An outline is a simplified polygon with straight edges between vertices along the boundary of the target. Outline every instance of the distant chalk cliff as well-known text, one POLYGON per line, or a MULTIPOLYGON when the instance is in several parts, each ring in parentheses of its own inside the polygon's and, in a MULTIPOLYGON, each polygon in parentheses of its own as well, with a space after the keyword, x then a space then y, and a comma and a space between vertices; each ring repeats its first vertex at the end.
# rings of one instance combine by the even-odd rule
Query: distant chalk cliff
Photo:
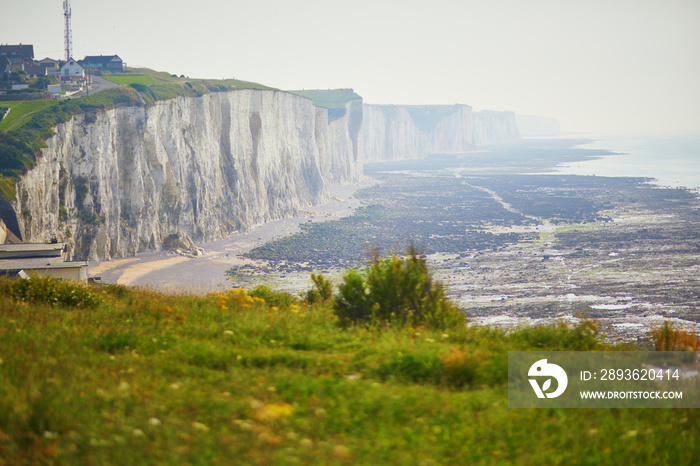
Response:
POLYGON ((363 138, 364 154, 367 161, 376 161, 419 157, 436 153, 457 153, 473 150, 478 145, 519 139, 519 135, 514 113, 508 112, 482 111, 474 112, 469 105, 408 106, 388 105, 372 105, 364 104, 363 109, 363 138))
POLYGON ((514 115, 507 112, 473 112, 470 106, 411 107, 363 105, 361 98, 348 101, 341 117, 329 120, 327 109, 315 106, 311 99, 281 91, 265 90, 237 90, 194 97, 180 97, 145 107, 126 107, 80 115, 56 127, 35 167, 20 178, 12 204, 25 242, 44 242, 54 238, 71 244, 75 259, 102 259, 132 255, 140 251, 160 248, 164 240, 174 234, 196 241, 214 240, 270 220, 291 215, 300 209, 327 200, 329 185, 355 182, 361 178, 363 161, 415 157, 437 152, 461 152, 482 144, 519 138, 514 115))

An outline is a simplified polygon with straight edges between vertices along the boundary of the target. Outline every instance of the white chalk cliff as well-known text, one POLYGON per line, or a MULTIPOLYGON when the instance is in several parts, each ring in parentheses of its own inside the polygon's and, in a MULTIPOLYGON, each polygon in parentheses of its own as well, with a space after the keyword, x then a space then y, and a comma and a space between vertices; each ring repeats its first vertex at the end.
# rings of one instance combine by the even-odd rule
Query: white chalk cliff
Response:
POLYGON ((216 239, 273 219, 288 216, 307 206, 327 200, 329 185, 356 182, 361 176, 363 160, 415 157, 434 152, 460 152, 478 144, 518 138, 512 113, 474 112, 467 106, 458 106, 446 116, 416 123, 402 107, 363 105, 360 99, 347 102, 344 116, 329 122, 327 109, 317 107, 307 98, 273 90, 238 90, 195 97, 180 97, 147 107, 128 107, 80 115, 58 126, 35 166, 19 180, 13 205, 25 242, 44 242, 54 238, 72 245, 74 259, 101 259, 131 255, 139 251, 159 248, 166 237, 173 234, 199 241, 216 239))
POLYGON ((478 145, 519 139, 518 129, 515 123, 515 115, 510 112, 479 111, 475 113, 469 105, 415 106, 373 105, 364 104, 363 109, 363 147, 365 159, 369 161, 415 158, 437 153, 459 153, 472 150, 478 145))

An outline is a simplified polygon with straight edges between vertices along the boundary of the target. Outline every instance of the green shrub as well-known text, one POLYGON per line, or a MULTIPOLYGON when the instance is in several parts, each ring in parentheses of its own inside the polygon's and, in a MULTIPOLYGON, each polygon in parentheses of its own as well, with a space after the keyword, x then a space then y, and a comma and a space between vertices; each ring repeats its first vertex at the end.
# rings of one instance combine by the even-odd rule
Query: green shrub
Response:
POLYGON ((275 291, 266 285, 259 285, 248 293, 250 296, 264 299, 267 304, 271 306, 286 307, 298 301, 296 297, 288 293, 284 292, 275 291))
POLYGON ((480 351, 472 351, 451 346, 448 351, 439 355, 425 352, 409 354, 400 354, 381 364, 371 372, 382 380, 391 380, 423 384, 430 384, 458 389, 462 389, 479 385, 495 386, 507 383, 507 356, 505 367, 501 367, 500 363, 494 354, 480 351))
POLYGON ((307 291, 305 295, 305 302, 310 304, 326 302, 333 298, 333 291, 332 282, 328 280, 321 274, 310 274, 315 287, 307 291))
POLYGON ((105 294, 113 296, 118 298, 122 298, 128 295, 132 294, 131 289, 123 285, 115 284, 102 284, 101 288, 105 293, 105 294))
POLYGON ((59 306, 83 308, 95 308, 105 303, 103 297, 88 287, 69 282, 65 282, 55 278, 47 277, 43 278, 33 277, 29 279, 4 279, 0 281, 0 296, 6 296, 18 300, 48 304, 59 306))
POLYGON ((422 354, 404 354, 395 356, 391 360, 380 365, 374 372, 377 376, 383 380, 395 379, 415 383, 439 383, 444 375, 444 368, 437 356, 432 354, 422 354))
POLYGON ((599 324, 596 320, 583 319, 573 326, 563 322, 551 325, 522 326, 511 333, 511 339, 523 350, 534 350, 541 349, 579 351, 599 349, 602 345, 599 324))
POLYGON ((684 330, 675 328, 666 320, 663 325, 655 328, 651 332, 655 350, 658 351, 700 351, 700 339, 695 332, 691 333, 684 330))
POLYGON ((100 336, 93 342, 93 346, 100 350, 110 353, 114 353, 127 348, 135 346, 136 338, 132 333, 123 333, 111 332, 100 336))
POLYGON ((404 259, 395 255, 381 260, 377 253, 366 269, 359 271, 354 269, 346 272, 334 305, 335 314, 339 317, 341 325, 356 324, 379 324, 387 322, 412 326, 425 325, 431 328, 442 329, 463 325, 465 321, 464 315, 446 298, 444 285, 438 281, 434 281, 428 270, 426 260, 419 255, 415 247, 410 246, 404 259))

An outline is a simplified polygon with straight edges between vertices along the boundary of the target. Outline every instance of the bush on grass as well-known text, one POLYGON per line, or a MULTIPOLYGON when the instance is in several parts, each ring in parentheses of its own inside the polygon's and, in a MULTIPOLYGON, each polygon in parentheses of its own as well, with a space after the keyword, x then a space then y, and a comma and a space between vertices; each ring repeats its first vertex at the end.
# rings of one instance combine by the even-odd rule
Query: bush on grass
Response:
POLYGON ((522 350, 557 350, 580 351, 596 350, 603 346, 600 331, 600 326, 597 320, 583 319, 573 326, 562 321, 549 325, 522 326, 512 332, 509 338, 522 350))
POLYGON ((663 325, 652 330, 652 337, 656 351, 700 351, 700 337, 695 333, 691 333, 687 331, 675 328, 666 320, 663 325))
POLYGON ((411 245, 406 252, 406 257, 402 258, 396 255, 383 259, 376 253, 365 270, 350 270, 345 274, 343 283, 339 285, 339 294, 335 299, 334 310, 342 326, 362 324, 366 325, 391 324, 414 326, 422 325, 435 329, 445 329, 464 325, 465 319, 464 314, 446 298, 444 284, 434 280, 428 270, 425 258, 419 255, 415 247, 411 245))
POLYGON ((306 292, 304 299, 306 303, 310 304, 328 302, 333 298, 333 289, 332 282, 324 277, 321 273, 317 275, 312 273, 311 278, 314 284, 314 287, 306 292))
POLYGON ((90 287, 49 277, 33 277, 29 279, 0 279, 0 295, 28 302, 35 302, 65 307, 94 308, 104 304, 105 300, 102 296, 90 287))
POLYGON ((249 296, 262 298, 269 306, 288 307, 292 304, 297 302, 297 298, 289 293, 272 290, 268 285, 259 285, 249 292, 249 296))

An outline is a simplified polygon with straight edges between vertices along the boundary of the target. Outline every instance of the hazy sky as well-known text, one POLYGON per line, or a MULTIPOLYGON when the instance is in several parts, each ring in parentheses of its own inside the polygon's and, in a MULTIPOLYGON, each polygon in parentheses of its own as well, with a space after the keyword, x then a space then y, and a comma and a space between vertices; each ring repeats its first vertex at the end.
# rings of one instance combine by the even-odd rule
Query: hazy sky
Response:
MULTIPOLYGON (((700 0, 363 0, 347 1, 325 0, 72 0, 73 57, 79 59, 88 54, 117 54, 130 66, 142 66, 192 77, 245 79, 284 89, 301 89, 353 87, 368 103, 421 104, 470 104, 476 109, 510 110, 520 113, 555 117, 566 131, 613 130, 671 131, 700 133, 700 0)), ((0 43, 33 43, 36 57, 64 58, 64 24, 62 0, 0 0, 0 43)))

